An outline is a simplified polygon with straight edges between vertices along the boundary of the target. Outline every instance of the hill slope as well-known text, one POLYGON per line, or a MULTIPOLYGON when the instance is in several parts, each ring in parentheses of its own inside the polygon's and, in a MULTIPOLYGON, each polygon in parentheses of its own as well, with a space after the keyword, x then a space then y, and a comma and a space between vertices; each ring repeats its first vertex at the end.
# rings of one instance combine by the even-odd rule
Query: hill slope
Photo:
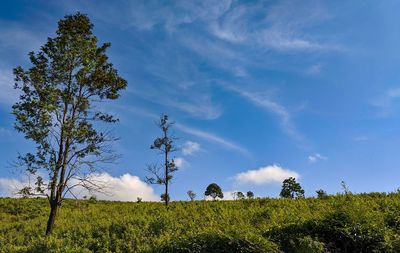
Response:
POLYGON ((65 201, 59 212, 54 235, 46 239, 44 233, 48 212, 46 199, 14 199, 6 198, 0 199, 0 252, 7 252, 281 252, 400 252, 400 194, 373 194, 329 196, 326 200, 310 198, 294 200, 280 199, 261 199, 234 201, 218 201, 172 202, 167 212, 162 203, 137 203, 73 200, 65 201))

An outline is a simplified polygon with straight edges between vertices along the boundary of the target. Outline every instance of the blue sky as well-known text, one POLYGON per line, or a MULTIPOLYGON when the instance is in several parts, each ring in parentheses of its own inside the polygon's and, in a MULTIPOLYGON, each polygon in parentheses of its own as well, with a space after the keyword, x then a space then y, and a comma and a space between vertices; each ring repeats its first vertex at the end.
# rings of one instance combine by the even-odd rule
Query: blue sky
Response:
POLYGON ((200 197, 209 183, 216 182, 227 192, 253 190, 256 196, 278 196, 282 179, 289 176, 296 176, 309 196, 315 195, 315 190, 322 188, 331 194, 341 191, 340 181, 344 180, 353 192, 392 191, 400 187, 399 153, 400 135, 400 30, 396 28, 399 21, 399 1, 230 1, 99 1, 1 1, 0 9, 0 195, 11 195, 10 187, 19 184, 25 180, 9 166, 19 152, 28 152, 33 146, 13 129, 12 104, 19 96, 13 89, 12 68, 21 65, 29 68, 27 53, 40 47, 49 36, 54 36, 58 19, 78 11, 88 14, 95 27, 94 31, 101 42, 110 42, 109 57, 121 75, 129 82, 119 101, 108 104, 106 109, 120 117, 120 123, 114 126, 114 131, 121 139, 114 147, 123 157, 103 175, 126 192, 115 194, 115 199, 134 200, 138 196, 153 200, 163 188, 144 184, 146 165, 160 158, 148 147, 159 132, 153 121, 162 113, 168 113, 176 122, 174 133, 182 150, 174 154, 181 166, 172 187, 172 199, 187 199, 186 192, 193 189, 200 197))

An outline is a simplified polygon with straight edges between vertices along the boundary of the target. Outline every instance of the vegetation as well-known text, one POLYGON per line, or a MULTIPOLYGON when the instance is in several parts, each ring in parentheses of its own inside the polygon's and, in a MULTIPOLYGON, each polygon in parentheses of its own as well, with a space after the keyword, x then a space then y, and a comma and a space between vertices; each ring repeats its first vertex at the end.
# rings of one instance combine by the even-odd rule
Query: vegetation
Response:
POLYGON ((47 238, 42 234, 49 209, 45 199, 0 199, 0 252, 283 252, 400 252, 400 193, 372 193, 356 195, 329 195, 325 199, 311 198, 289 199, 247 199, 239 201, 199 201, 171 202, 167 212, 162 203, 148 202, 113 202, 90 200, 66 200, 60 210, 53 234, 47 238))
POLYGON ((161 200, 164 201, 167 207, 170 200, 170 196, 168 191, 170 183, 173 178, 173 173, 179 169, 175 164, 174 159, 170 159, 170 154, 177 150, 174 144, 174 137, 171 137, 169 133, 170 129, 174 122, 170 122, 167 115, 162 115, 159 121, 157 124, 162 131, 162 136, 156 138, 150 148, 160 151, 163 156, 163 165, 159 167, 158 163, 148 166, 147 170, 151 173, 151 176, 146 178, 148 183, 152 184, 165 185, 165 192, 161 196, 161 200))
POLYGON ((120 90, 125 89, 127 82, 118 75, 112 64, 108 62, 106 51, 110 44, 106 43, 98 47, 96 36, 92 34, 93 26, 86 15, 76 13, 59 21, 55 39, 50 37, 37 53, 31 52, 29 56, 32 67, 25 71, 21 66, 14 69, 16 88, 21 90, 20 101, 13 105, 13 113, 16 119, 15 124, 16 130, 24 134, 26 139, 33 141, 36 146, 35 152, 24 155, 19 155, 16 165, 25 169, 30 176, 35 178, 34 186, 28 185, 19 192, 24 196, 39 195, 47 197, 50 207, 49 217, 47 223, 46 234, 52 233, 57 211, 67 193, 72 194, 71 189, 77 186, 86 188, 90 191, 103 189, 103 186, 93 182, 91 175, 99 170, 98 163, 111 162, 117 157, 111 152, 110 145, 115 139, 108 132, 100 130, 96 124, 113 123, 117 121, 113 116, 98 110, 97 106, 99 102, 118 99, 120 90), (45 179, 41 175, 49 175, 45 179))

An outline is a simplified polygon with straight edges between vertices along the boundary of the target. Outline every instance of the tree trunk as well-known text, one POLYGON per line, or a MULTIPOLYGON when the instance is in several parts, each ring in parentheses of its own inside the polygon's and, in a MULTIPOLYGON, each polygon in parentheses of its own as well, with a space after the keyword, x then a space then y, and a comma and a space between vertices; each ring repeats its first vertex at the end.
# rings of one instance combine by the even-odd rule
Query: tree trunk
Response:
MULTIPOLYGON (((54 226, 56 216, 58 207, 58 204, 56 203, 51 203, 50 206, 50 212, 47 224, 46 232, 46 236, 50 235, 52 233, 54 226)), ((55 202, 54 200, 53 202, 55 202)))

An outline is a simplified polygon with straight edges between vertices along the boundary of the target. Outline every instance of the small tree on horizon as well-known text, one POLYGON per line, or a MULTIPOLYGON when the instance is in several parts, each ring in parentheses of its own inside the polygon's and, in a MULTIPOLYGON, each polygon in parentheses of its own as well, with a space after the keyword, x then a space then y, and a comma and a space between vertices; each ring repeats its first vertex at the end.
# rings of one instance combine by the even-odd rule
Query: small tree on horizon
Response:
POLYGON ((221 188, 216 183, 212 183, 206 188, 205 195, 205 196, 209 196, 213 198, 214 202, 215 201, 217 197, 222 199, 224 196, 221 188))
POLYGON ((196 197, 196 193, 191 190, 190 189, 187 193, 188 196, 191 201, 195 201, 194 200, 196 197))
POLYGON ((295 178, 293 177, 289 177, 283 181, 282 189, 280 193, 280 196, 283 198, 300 198, 304 197, 304 191, 299 183, 297 183, 295 178))
POLYGON ((317 195, 317 197, 321 199, 329 197, 328 196, 328 195, 326 191, 322 189, 320 189, 316 191, 317 195))
POLYGON ((243 192, 240 192, 240 191, 236 193, 236 196, 238 200, 244 199, 245 198, 245 194, 244 196, 243 192))
POLYGON ((15 119, 14 127, 17 131, 24 134, 26 139, 32 140, 36 146, 34 152, 18 156, 16 166, 23 167, 29 175, 36 178, 35 187, 27 186, 19 192, 28 195, 38 195, 47 197, 50 208, 46 229, 46 235, 52 234, 58 210, 67 194, 74 196, 72 189, 78 186, 85 188, 90 192, 104 190, 104 185, 95 180, 93 175, 99 172, 99 163, 111 163, 118 157, 112 151, 111 145, 116 139, 103 127, 108 123, 115 123, 118 119, 100 110, 104 107, 99 107, 100 102, 119 98, 119 92, 127 87, 127 82, 118 75, 117 71, 109 61, 105 51, 111 45, 107 43, 98 46, 98 39, 93 33, 93 26, 88 17, 80 12, 66 16, 58 22, 58 27, 55 38, 48 38, 46 42, 37 53, 29 52, 29 58, 32 66, 27 70, 20 67, 14 68, 15 82, 15 88, 21 91, 20 100, 12 106, 15 119))
POLYGON ((170 182, 173 178, 173 173, 179 170, 174 161, 174 159, 170 159, 170 154, 178 150, 174 145, 174 138, 169 135, 170 128, 174 123, 169 121, 169 115, 163 114, 158 122, 156 122, 157 126, 162 130, 162 136, 156 138, 150 148, 160 151, 163 156, 164 161, 162 167, 157 164, 149 165, 147 171, 151 173, 152 176, 146 177, 146 181, 150 184, 156 184, 165 186, 165 192, 161 196, 161 200, 165 202, 167 208, 170 200, 169 190, 169 186, 170 182))
POLYGON ((246 194, 247 198, 251 199, 254 198, 254 193, 252 191, 248 191, 246 194))

